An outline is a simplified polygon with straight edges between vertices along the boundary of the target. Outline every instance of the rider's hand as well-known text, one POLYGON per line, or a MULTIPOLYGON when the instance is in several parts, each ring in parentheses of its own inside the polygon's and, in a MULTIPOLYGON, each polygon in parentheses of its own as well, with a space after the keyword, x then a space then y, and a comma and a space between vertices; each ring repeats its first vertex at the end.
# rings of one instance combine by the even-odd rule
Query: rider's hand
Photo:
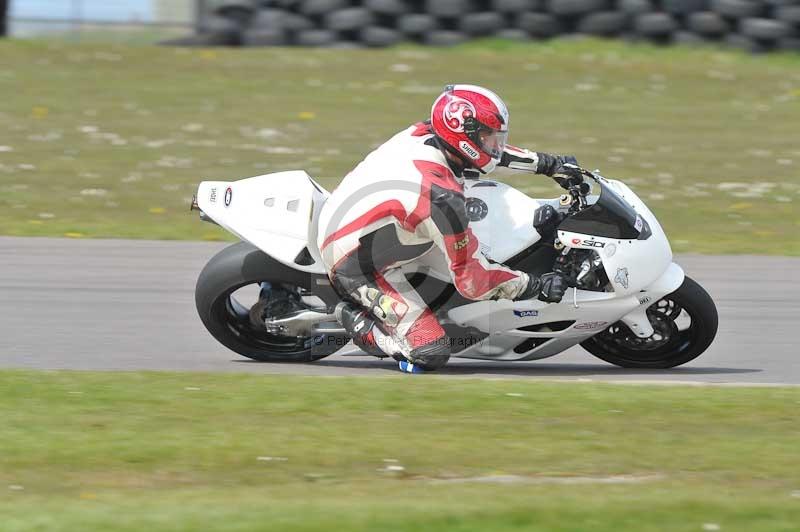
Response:
POLYGON ((570 163, 565 163, 560 166, 552 177, 564 189, 568 190, 573 186, 583 183, 583 176, 581 170, 577 165, 570 163))
POLYGON ((568 285, 566 277, 560 273, 554 272, 543 274, 540 278, 541 286, 538 298, 539 300, 551 303, 556 303, 561 301, 568 287, 568 285))
POLYGON ((541 152, 537 152, 538 165, 536 173, 546 175, 551 177, 557 174, 560 169, 566 164, 578 166, 577 159, 571 155, 558 155, 541 152))
POLYGON ((577 166, 575 167, 580 166, 575 156, 571 155, 562 155, 561 157, 560 155, 561 163, 562 165, 567 164, 577 166))
POLYGON ((568 287, 568 283, 567 279, 563 274, 556 272, 551 272, 538 277, 531 276, 527 287, 516 299, 521 300, 537 298, 542 301, 553 303, 561 301, 562 298, 568 287))

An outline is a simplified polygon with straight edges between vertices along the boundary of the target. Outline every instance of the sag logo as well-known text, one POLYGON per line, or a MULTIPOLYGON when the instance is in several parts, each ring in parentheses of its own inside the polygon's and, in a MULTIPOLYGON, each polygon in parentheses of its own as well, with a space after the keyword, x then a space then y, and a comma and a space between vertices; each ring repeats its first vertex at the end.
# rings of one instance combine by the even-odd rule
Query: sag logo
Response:
POLYGON ((456 251, 460 250, 464 248, 468 245, 469 241, 469 236, 465 236, 462 240, 458 241, 455 242, 453 246, 456 251))

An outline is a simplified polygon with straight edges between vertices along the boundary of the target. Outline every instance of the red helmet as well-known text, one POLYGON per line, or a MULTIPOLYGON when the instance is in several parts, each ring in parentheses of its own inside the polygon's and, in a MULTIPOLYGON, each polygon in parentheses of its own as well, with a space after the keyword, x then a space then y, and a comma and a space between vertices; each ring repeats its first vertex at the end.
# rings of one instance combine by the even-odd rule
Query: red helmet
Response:
POLYGON ((432 109, 431 121, 434 134, 452 151, 460 156, 467 164, 476 168, 485 173, 491 172, 500 161, 507 140, 509 116, 506 105, 494 92, 475 85, 448 85, 434 103, 432 109))

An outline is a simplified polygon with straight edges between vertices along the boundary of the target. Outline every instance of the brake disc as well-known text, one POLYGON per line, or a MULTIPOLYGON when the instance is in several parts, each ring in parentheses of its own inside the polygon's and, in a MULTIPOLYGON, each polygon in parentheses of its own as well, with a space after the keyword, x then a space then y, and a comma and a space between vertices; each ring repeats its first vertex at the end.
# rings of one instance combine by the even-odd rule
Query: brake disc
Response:
POLYGON ((259 299, 250 309, 249 313, 250 321, 256 327, 266 330, 270 333, 275 334, 280 334, 281 330, 269 330, 266 323, 268 319, 280 317, 303 308, 299 301, 299 296, 295 293, 284 290, 276 289, 270 292, 268 297, 259 299))

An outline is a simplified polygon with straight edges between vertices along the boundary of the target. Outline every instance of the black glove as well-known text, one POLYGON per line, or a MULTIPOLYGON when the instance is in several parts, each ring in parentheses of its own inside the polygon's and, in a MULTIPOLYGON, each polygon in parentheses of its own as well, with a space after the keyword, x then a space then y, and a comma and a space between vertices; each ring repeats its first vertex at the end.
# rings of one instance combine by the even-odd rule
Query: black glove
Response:
POLYGON ((562 163, 563 164, 570 164, 576 166, 580 166, 575 156, 571 155, 563 155, 562 157, 561 155, 562 163))
POLYGON ((575 166, 579 166, 576 158, 571 155, 565 155, 561 156, 557 155, 540 152, 537 152, 538 161, 537 172, 535 173, 546 175, 551 177, 557 174, 560 169, 566 164, 571 164, 575 166))
POLYGON ((551 303, 555 303, 561 301, 568 287, 567 278, 563 275, 557 272, 545 273, 539 278, 530 275, 528 285, 525 291, 517 297, 517 300, 531 299, 537 297, 539 300, 551 303))
POLYGON ((560 186, 566 190, 568 190, 575 185, 579 185, 584 182, 583 176, 578 166, 572 163, 565 163, 560 166, 552 177, 560 186))

